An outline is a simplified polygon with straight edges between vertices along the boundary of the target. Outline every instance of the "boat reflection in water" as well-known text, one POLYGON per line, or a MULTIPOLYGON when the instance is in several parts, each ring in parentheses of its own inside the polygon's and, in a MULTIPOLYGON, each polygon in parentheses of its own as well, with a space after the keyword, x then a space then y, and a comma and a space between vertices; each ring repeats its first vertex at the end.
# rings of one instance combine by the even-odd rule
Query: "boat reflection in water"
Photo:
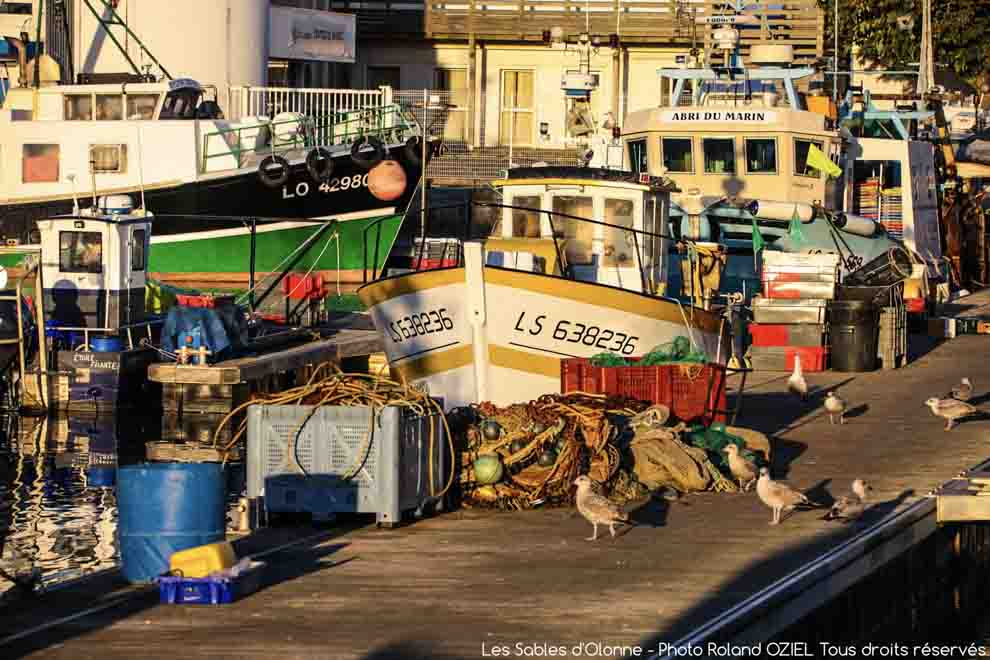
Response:
MULTIPOLYGON (((118 548, 116 539, 117 515, 115 485, 117 464, 141 461, 147 432, 155 429, 159 421, 130 417, 114 417, 79 419, 62 417, 42 418, 6 418, 0 431, 0 570, 23 581, 27 579, 43 588, 116 565, 118 548), (128 430, 124 439, 118 436, 124 429, 128 430)), ((0 595, 16 586, 6 577, 0 575, 0 595)))

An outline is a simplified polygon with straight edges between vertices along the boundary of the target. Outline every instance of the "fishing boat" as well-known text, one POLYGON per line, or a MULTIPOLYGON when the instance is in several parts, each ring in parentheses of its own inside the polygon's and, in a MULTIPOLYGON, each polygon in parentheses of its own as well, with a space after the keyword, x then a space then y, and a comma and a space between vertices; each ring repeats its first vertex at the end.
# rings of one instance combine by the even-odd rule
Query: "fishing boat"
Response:
POLYGON ((560 391, 560 359, 608 353, 636 357, 683 336, 712 362, 726 363, 728 330, 718 313, 665 296, 670 238, 666 233, 671 193, 677 189, 663 177, 588 167, 535 167, 510 169, 505 177, 492 182, 502 193, 503 203, 493 205, 500 218, 487 241, 464 241, 456 265, 386 276, 357 290, 383 340, 392 374, 425 388, 449 407, 483 401, 504 405, 560 391))
POLYGON ((752 255, 755 240, 771 251, 840 253, 844 273, 903 245, 920 260, 936 264, 941 254, 938 222, 935 159, 932 143, 918 139, 907 129, 932 113, 875 110, 860 94, 850 93, 840 109, 828 97, 800 94, 798 86, 816 73, 813 68, 792 68, 794 57, 791 45, 771 41, 750 46, 750 65, 744 65, 739 54, 739 24, 759 24, 759 18, 741 11, 721 17, 715 36, 719 52, 698 56, 684 68, 659 70, 663 89, 672 89, 665 105, 629 113, 621 130, 628 170, 666 176, 681 190, 672 195, 671 215, 673 236, 720 243, 736 254, 752 255))
POLYGON ((252 107, 233 108, 238 118, 226 119, 216 88, 187 78, 155 80, 144 74, 121 74, 115 83, 61 85, 58 64, 43 54, 37 68, 27 61, 25 41, 8 38, 21 52, 21 71, 40 70, 37 84, 22 75, 18 85, 7 92, 0 110, 0 239, 10 243, 37 244, 37 221, 91 206, 97 195, 129 195, 158 218, 151 272, 246 272, 250 229, 242 218, 258 217, 281 220, 260 225, 259 266, 278 263, 312 226, 299 220, 326 218, 348 221, 342 250, 327 250, 317 270, 359 269, 361 238, 369 226, 393 237, 431 151, 423 148, 422 133, 413 116, 393 101, 390 89, 353 93, 348 90, 330 90, 310 106, 324 108, 321 113, 277 112, 250 114, 252 107))

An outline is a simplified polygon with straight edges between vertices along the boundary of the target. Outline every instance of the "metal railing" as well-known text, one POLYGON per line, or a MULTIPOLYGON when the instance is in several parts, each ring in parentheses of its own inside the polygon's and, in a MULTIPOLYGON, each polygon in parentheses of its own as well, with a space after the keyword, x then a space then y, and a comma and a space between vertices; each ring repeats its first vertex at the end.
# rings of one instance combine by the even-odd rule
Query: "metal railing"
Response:
POLYGON ((273 116, 282 112, 297 112, 310 116, 328 116, 356 110, 385 107, 394 104, 392 88, 385 86, 372 90, 295 88, 233 86, 227 89, 227 117, 234 120, 250 116, 273 116))
POLYGON ((326 116, 312 116, 261 122, 255 125, 234 127, 216 130, 203 135, 202 171, 209 171, 210 160, 233 156, 237 169, 245 165, 245 156, 253 154, 266 155, 277 155, 291 151, 319 146, 331 146, 349 144, 360 137, 373 136, 387 144, 403 141, 415 130, 414 122, 400 106, 394 104, 386 106, 356 109, 326 116))

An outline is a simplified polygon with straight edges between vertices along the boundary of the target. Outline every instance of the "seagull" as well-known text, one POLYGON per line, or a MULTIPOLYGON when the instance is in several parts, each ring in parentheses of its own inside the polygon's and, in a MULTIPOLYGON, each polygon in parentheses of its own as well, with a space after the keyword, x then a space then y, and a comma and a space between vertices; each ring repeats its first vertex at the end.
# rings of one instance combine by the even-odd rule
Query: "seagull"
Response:
POLYGON ((824 402, 824 406, 830 417, 830 423, 834 424, 834 416, 838 415, 841 424, 844 424, 844 416, 847 406, 846 402, 832 391, 829 391, 824 402))
POLYGON ((737 445, 730 443, 723 450, 728 456, 728 463, 730 471, 733 477, 737 479, 744 492, 748 491, 759 475, 756 465, 741 455, 737 445))
POLYGON ((957 400, 965 402, 971 398, 973 393, 973 386, 969 378, 965 377, 961 379, 960 384, 952 388, 951 393, 951 397, 957 400))
POLYGON ((807 399, 808 390, 808 386, 802 374, 800 355, 795 355, 794 370, 787 382, 789 391, 799 396, 802 401, 807 399))
POLYGON ((768 468, 762 466, 756 488, 757 494, 762 502, 772 509, 773 513, 771 525, 778 525, 781 521, 781 513, 788 513, 800 505, 817 506, 817 504, 808 499, 805 495, 786 484, 774 481, 770 478, 768 468))
POLYGON ((872 487, 860 478, 852 481, 851 494, 843 496, 837 499, 823 519, 828 520, 835 520, 845 522, 852 522, 858 519, 865 511, 868 491, 872 491, 872 487))
POLYGON ((591 479, 586 475, 581 475, 573 482, 577 487, 576 507, 579 513, 594 526, 593 536, 585 539, 591 541, 597 540, 597 528, 600 523, 609 525, 611 536, 615 538, 615 530, 614 525, 619 522, 628 523, 628 515, 620 509, 618 505, 604 497, 593 492, 591 479))
POLYGON ((978 412, 975 407, 967 403, 953 399, 940 399, 932 397, 925 402, 935 416, 944 418, 946 421, 945 431, 950 431, 957 420, 974 414, 978 412))

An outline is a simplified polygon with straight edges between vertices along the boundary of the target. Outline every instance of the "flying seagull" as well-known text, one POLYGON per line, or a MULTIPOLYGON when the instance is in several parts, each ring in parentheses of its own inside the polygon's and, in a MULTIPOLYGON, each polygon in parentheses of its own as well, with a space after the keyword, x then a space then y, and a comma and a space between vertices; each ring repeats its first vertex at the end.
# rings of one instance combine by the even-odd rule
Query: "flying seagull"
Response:
POLYGON ((756 465, 741 455, 737 445, 730 443, 723 450, 728 456, 728 464, 732 476, 738 480, 740 486, 744 492, 748 491, 758 477, 758 471, 756 465))
POLYGON ((825 409, 829 413, 830 423, 834 424, 834 416, 838 415, 840 424, 844 424, 844 414, 847 408, 846 402, 832 391, 829 391, 824 402, 825 409))
POLYGON ((802 372, 800 356, 795 354, 794 370, 787 382, 789 391, 799 396, 803 400, 807 400, 808 389, 808 385, 803 376, 802 372))
POLYGON ((757 482, 756 489, 758 496, 763 503, 773 510, 772 526, 781 523, 781 514, 790 512, 800 505, 817 506, 817 504, 808 499, 805 495, 786 484, 774 481, 770 478, 768 468, 763 466, 760 470, 760 476, 757 482))
POLYGON ((953 427, 957 420, 974 414, 978 411, 975 407, 965 402, 952 399, 940 399, 933 397, 928 399, 925 403, 931 410, 934 415, 946 419, 945 431, 950 431, 953 427))
POLYGON ((608 525, 612 537, 615 537, 615 523, 628 523, 628 515, 620 509, 618 505, 593 491, 591 479, 586 475, 581 475, 573 482, 577 487, 576 507, 579 513, 594 526, 593 536, 585 540, 593 541, 597 539, 597 528, 599 524, 608 525))
POLYGON ((964 377, 957 386, 953 387, 951 391, 951 395, 954 399, 965 402, 971 398, 973 393, 973 385, 968 377, 964 377))
POLYGON ((826 520, 835 520, 843 522, 853 522, 861 516, 865 510, 869 491, 873 488, 862 479, 857 479, 852 482, 851 494, 842 496, 836 500, 824 518, 826 520))

